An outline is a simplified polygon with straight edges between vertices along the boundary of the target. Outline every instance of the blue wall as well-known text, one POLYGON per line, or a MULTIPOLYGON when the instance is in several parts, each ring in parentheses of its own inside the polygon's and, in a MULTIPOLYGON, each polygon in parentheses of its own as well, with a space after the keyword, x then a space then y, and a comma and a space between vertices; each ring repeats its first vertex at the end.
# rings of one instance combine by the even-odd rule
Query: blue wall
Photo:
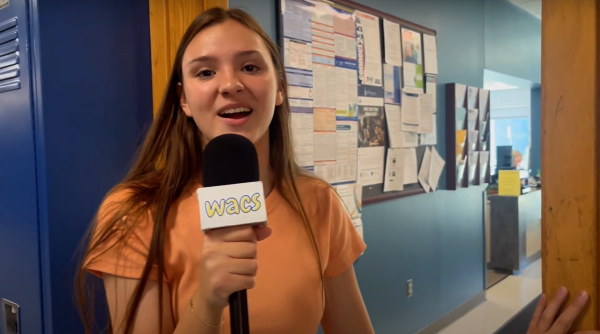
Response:
POLYGON ((534 176, 537 172, 537 170, 541 170, 541 99, 541 88, 535 88, 531 90, 531 138, 530 161, 530 168, 534 176))
POLYGON ((38 168, 44 168, 46 175, 46 193, 41 195, 47 203, 47 210, 41 213, 41 222, 49 233, 40 237, 47 238, 50 264, 51 301, 52 332, 47 329, 45 333, 82 333, 78 315, 73 306, 73 280, 78 257, 73 256, 84 233, 105 193, 124 176, 145 126, 149 126, 152 118, 152 106, 150 44, 147 0, 124 1, 120 0, 96 1, 39 1, 39 18, 41 53, 43 134, 46 158, 38 168))
MULTIPOLYGON (((443 191, 365 207, 363 218, 365 239, 368 249, 355 266, 363 295, 377 334, 412 334, 433 323, 484 289, 484 264, 483 189, 478 187, 454 192, 443 191), (407 279, 413 279, 414 297, 406 298, 406 283, 407 279)), ((484 2, 479 0, 395 0, 363 0, 358 2, 436 30, 439 72, 438 81, 438 110, 443 111, 445 95, 444 84, 451 82, 458 82, 479 87, 483 86, 484 52, 484 2)), ((253 14, 272 37, 276 37, 275 0, 254 0, 251 7, 246 0, 229 0, 230 7, 243 7, 253 14)), ((445 124, 444 112, 439 112, 437 124, 445 124)), ((438 149, 442 155, 445 151, 445 142, 440 139, 438 149)), ((438 130, 438 138, 444 138, 443 125, 438 130)))
POLYGON ((529 80, 534 83, 541 83, 541 20, 506 0, 485 0, 485 68, 502 73, 529 80))

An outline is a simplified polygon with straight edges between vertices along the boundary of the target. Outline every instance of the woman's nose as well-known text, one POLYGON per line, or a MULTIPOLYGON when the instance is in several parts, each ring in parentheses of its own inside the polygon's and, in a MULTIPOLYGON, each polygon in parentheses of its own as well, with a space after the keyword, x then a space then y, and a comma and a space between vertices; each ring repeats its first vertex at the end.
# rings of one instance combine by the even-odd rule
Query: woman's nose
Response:
POLYGON ((235 72, 227 72, 223 73, 222 78, 220 85, 220 94, 233 94, 238 93, 244 90, 244 86, 240 80, 239 76, 235 72))

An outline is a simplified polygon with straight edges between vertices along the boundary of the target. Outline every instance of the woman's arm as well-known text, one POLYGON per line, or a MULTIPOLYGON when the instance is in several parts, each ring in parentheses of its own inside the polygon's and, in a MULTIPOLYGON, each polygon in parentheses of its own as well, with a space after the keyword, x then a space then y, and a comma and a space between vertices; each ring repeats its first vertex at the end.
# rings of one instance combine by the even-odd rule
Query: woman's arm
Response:
POLYGON ((325 310, 321 325, 326 334, 375 334, 359 289, 353 267, 351 266, 349 270, 338 276, 333 278, 325 278, 326 299, 325 310))
MULTIPOLYGON (((202 323, 198 318, 209 324, 220 325, 222 321, 222 312, 211 311, 202 305, 198 296, 194 295, 194 313, 188 306, 176 328, 173 320, 170 291, 166 283, 163 283, 163 323, 162 334, 217 334, 221 332, 221 326, 215 327, 210 327, 202 323)), ((134 292, 139 280, 104 274, 104 284, 114 332, 120 334, 124 333, 125 328, 118 328, 123 323, 128 303, 134 292)), ((158 308, 159 296, 159 281, 148 281, 144 290, 137 314, 134 321, 132 334, 159 334, 159 312, 158 308)))

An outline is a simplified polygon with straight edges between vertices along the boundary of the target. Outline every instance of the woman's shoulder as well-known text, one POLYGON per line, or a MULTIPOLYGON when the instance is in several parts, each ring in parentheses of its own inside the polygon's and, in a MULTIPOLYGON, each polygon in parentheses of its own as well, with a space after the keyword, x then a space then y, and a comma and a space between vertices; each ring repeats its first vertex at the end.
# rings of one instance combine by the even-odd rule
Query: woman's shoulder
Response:
POLYGON ((325 181, 315 176, 307 175, 298 175, 295 179, 296 184, 297 188, 302 200, 306 200, 317 201, 325 199, 325 197, 329 197, 335 193, 335 191, 331 185, 325 181))
POLYGON ((321 216, 326 215, 328 216, 334 212, 338 211, 339 207, 341 207, 341 201, 335 189, 327 182, 317 177, 314 177, 310 175, 301 175, 296 178, 296 183, 301 202, 309 213, 311 215, 321 216))
POLYGON ((95 229, 106 227, 118 230, 123 230, 125 226, 130 226, 135 225, 136 229, 147 229, 152 225, 151 220, 150 210, 146 204, 147 203, 140 194, 132 187, 120 184, 113 188, 105 195, 98 208, 96 216, 94 220, 95 229))

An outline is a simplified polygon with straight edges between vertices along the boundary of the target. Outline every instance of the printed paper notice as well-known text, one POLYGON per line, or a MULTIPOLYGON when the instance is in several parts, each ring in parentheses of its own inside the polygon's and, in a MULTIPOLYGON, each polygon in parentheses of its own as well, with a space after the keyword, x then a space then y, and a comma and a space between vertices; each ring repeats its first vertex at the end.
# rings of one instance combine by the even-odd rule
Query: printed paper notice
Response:
POLYGON ((358 218, 353 219, 353 223, 358 235, 359 235, 362 240, 364 241, 363 226, 362 220, 360 217, 358 218))
POLYGON ((429 184, 430 167, 431 161, 431 154, 430 150, 427 146, 425 150, 425 151, 418 176, 419 183, 420 183, 425 191, 425 192, 429 192, 431 190, 431 186, 429 184))
POLYGON ((336 167, 335 162, 331 161, 326 161, 328 162, 315 162, 315 174, 324 180, 331 184, 331 183, 335 183, 336 171, 336 167))
POLYGON ((404 169, 404 184, 413 184, 418 182, 418 168, 416 152, 416 148, 410 148, 408 149, 403 149, 403 155, 405 164, 404 169))
POLYGON ((399 147, 406 148, 414 148, 418 147, 419 143, 419 138, 417 133, 413 132, 411 132, 401 131, 401 137, 400 135, 401 142, 399 147))
POLYGON ((384 75, 384 102, 386 103, 401 104, 401 95, 400 95, 402 83, 401 79, 400 70, 401 68, 386 63, 383 65, 384 75))
POLYGON ((424 100, 423 100, 432 111, 434 113, 436 113, 437 105, 437 89, 436 85, 437 83, 436 76, 432 75, 427 75, 426 78, 426 88, 424 96, 424 100))
POLYGON ((284 39, 284 52, 285 66, 288 67, 307 70, 312 70, 312 47, 310 43, 302 42, 288 39, 284 39))
POLYGON ((358 139, 357 137, 358 125, 357 121, 337 121, 337 138, 336 161, 337 165, 336 176, 336 183, 355 181, 357 176, 357 166, 358 144, 357 146, 358 139))
POLYGON ((350 13, 346 15, 339 12, 333 16, 333 23, 335 43, 335 55, 342 58, 355 60, 357 59, 356 38, 356 29, 355 22, 350 13))
POLYGON ((314 131, 336 132, 336 119, 335 110, 330 109, 314 108, 314 131))
POLYGON ((335 77, 336 81, 335 85, 336 107, 336 112, 337 116, 354 118, 357 117, 357 92, 358 94, 357 85, 357 72, 355 69, 351 69, 340 67, 335 67, 335 77))
POLYGON ((383 87, 382 70, 381 41, 380 34, 379 17, 368 14, 360 11, 356 11, 355 15, 358 58, 359 84, 379 87, 383 87))
POLYGON ((398 105, 385 104, 387 124, 387 128, 389 135, 390 142, 389 146, 392 148, 404 148, 417 147, 419 143, 419 138, 417 132, 412 132, 402 131, 401 127, 402 111, 402 107, 398 105))
POLYGON ((397 66, 402 66, 401 38, 400 37, 400 26, 396 23, 383 19, 384 39, 385 63, 397 66))
POLYGON ((306 108, 311 112, 299 113, 292 112, 291 116, 292 130, 295 155, 299 165, 303 167, 314 165, 313 124, 313 118, 312 109, 306 108))
POLYGON ((434 147, 432 146, 431 151, 430 171, 429 174, 428 183, 431 187, 433 191, 437 190, 439 179, 442 173, 443 169, 445 165, 445 162, 434 147))
POLYGON ((521 192, 520 171, 516 170, 500 170, 498 173, 498 196, 520 196, 521 192))
POLYGON ((433 132, 433 122, 432 122, 434 114, 434 110, 432 105, 430 104, 431 100, 427 98, 427 94, 421 94, 420 97, 420 109, 419 114, 420 112, 419 123, 419 128, 418 132, 422 134, 427 134, 433 132))
POLYGON ((428 34, 423 34, 423 45, 425 53, 424 58, 425 56, 425 73, 438 74, 437 53, 436 41, 436 37, 428 34))
POLYGON ((357 233, 364 242, 364 231, 362 223, 362 221, 359 217, 359 219, 355 220, 355 228, 357 232, 357 233), (362 224, 360 225, 356 225, 356 221, 358 221, 362 224))
POLYGON ((349 214, 353 218, 361 218, 362 204, 362 185, 355 183, 351 183, 349 184, 338 185, 334 187, 336 191, 340 197, 349 214))
POLYGON ((395 148, 401 147, 401 141, 402 143, 401 134, 401 106, 397 105, 387 104, 385 106, 385 111, 387 123, 387 128, 389 135, 390 147, 395 148))
POLYGON ((318 64, 314 64, 313 67, 314 88, 313 92, 314 98, 314 107, 332 109, 336 109, 337 105, 336 100, 337 96, 336 95, 336 69, 334 66, 330 66, 318 64))
POLYGON ((381 146, 382 147, 364 147, 358 149, 358 178, 357 182, 365 186, 384 183, 384 163, 385 147, 381 146))
POLYGON ((403 101, 401 118, 402 117, 401 129, 404 131, 413 132, 418 132, 419 128, 420 114, 420 99, 418 94, 403 92, 402 102, 403 101))
POLYGON ((335 62, 335 88, 336 110, 337 116, 349 118, 357 118, 358 82, 358 76, 356 26, 353 14, 342 10, 338 9, 333 17, 334 46, 335 62))
POLYGON ((489 100, 489 95, 490 91, 488 90, 480 89, 479 92, 479 101, 478 108, 480 111, 480 118, 481 122, 486 121, 487 117, 488 104, 489 100))
POLYGON ((285 0, 286 1, 281 1, 283 18, 283 33, 284 37, 291 38, 307 42, 311 42, 311 19, 312 15, 306 6, 303 6, 293 1, 285 0))
POLYGON ((404 188, 404 171, 405 165, 403 156, 404 150, 400 149, 395 149, 389 148, 388 150, 387 157, 385 173, 384 192, 395 191, 402 191, 404 188))
POLYGON ((314 161, 335 161, 336 157, 336 132, 314 132, 314 161))
POLYGON ((419 141, 420 145, 436 145, 437 143, 437 127, 436 114, 432 114, 431 117, 431 121, 432 127, 433 129, 431 133, 420 134, 419 137, 419 141))

